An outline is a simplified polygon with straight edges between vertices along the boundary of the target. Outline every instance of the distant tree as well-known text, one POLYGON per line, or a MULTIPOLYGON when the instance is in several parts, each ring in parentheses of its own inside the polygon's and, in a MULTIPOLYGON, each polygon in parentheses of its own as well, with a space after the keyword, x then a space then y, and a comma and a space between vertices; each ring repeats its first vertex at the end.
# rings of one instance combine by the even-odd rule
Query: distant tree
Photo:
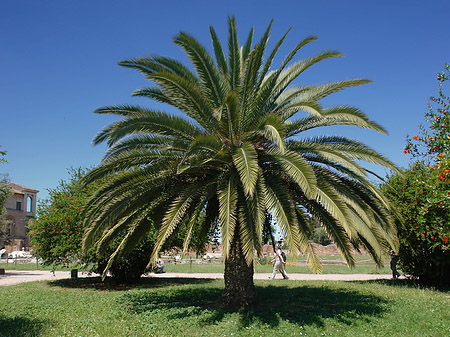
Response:
MULTIPOLYGON (((88 227, 83 243, 86 250, 101 237, 115 236, 126 230, 127 234, 110 261, 126 253, 153 225, 158 226, 159 236, 150 261, 154 262, 165 241, 177 229, 186 228, 185 249, 189 244, 192 231, 198 226, 203 229, 220 227, 225 258, 225 288, 222 298, 225 307, 248 307, 256 302, 256 293, 253 282, 253 260, 261 251, 263 230, 267 214, 272 214, 291 250, 295 252, 308 250, 313 230, 307 215, 318 218, 350 266, 354 265, 352 246, 364 245, 379 264, 385 251, 397 245, 394 222, 389 213, 389 205, 378 189, 369 182, 366 171, 360 164, 361 159, 395 169, 395 165, 378 153, 360 142, 341 136, 312 136, 309 132, 324 126, 349 125, 384 132, 384 128, 372 121, 358 108, 347 106, 322 107, 319 100, 343 89, 368 83, 368 79, 352 79, 316 85, 297 85, 293 83, 304 71, 323 60, 342 56, 338 51, 326 51, 311 57, 291 63, 298 51, 317 37, 309 36, 296 45, 276 69, 272 63, 286 35, 279 40, 272 51, 266 55, 266 48, 269 41, 270 25, 260 40, 253 44, 253 28, 243 46, 239 45, 235 18, 229 18, 228 52, 226 56, 214 29, 210 30, 215 58, 191 35, 181 31, 173 41, 183 49, 192 64, 189 68, 171 58, 155 56, 121 61, 120 65, 138 70, 156 85, 136 91, 134 95, 147 97, 178 108, 182 114, 172 115, 138 106, 109 106, 98 109, 96 113, 117 115, 123 118, 107 127, 94 139, 95 144, 106 142, 110 147, 100 166, 92 170, 83 181, 90 183, 113 172, 119 174, 91 197, 85 212, 85 222, 88 227), (203 221, 196 221, 203 212, 205 216, 203 221)), ((308 261, 314 272, 321 272, 320 260, 313 249, 309 249, 308 261)))
MULTIPOLYGON (((3 157, 6 156, 6 151, 0 151, 0 163, 5 162, 6 162, 6 159, 3 157)), ((1 148, 1 144, 0 146, 1 148)))
POLYGON ((10 231, 11 221, 6 218, 6 210, 4 205, 8 197, 12 194, 9 185, 9 181, 6 176, 0 177, 0 246, 4 245, 9 243, 10 235, 10 231))
MULTIPOLYGON (((5 215, 6 211, 4 205, 7 199, 11 195, 11 191, 9 185, 9 180, 7 179, 7 175, 2 175, 0 178, 0 246, 8 243, 10 236, 10 229, 11 221, 7 220, 5 215)), ((0 151, 0 163, 6 162, 5 155, 6 157, 6 151, 0 151)))
POLYGON ((412 154, 414 161, 402 176, 397 174, 390 176, 387 182, 383 187, 387 196, 392 200, 403 218, 398 224, 398 235, 400 243, 399 254, 399 262, 403 271, 425 284, 437 286, 450 286, 450 157, 450 117, 448 113, 450 98, 443 92, 443 84, 450 79, 450 65, 446 64, 442 72, 438 74, 439 93, 438 97, 430 97, 428 103, 429 107, 425 115, 426 125, 419 125, 420 131, 418 135, 408 138, 404 153, 412 154))
POLYGON ((331 243, 331 241, 328 235, 325 230, 321 227, 318 227, 314 228, 314 233, 312 239, 313 242, 320 244, 325 246, 331 243))

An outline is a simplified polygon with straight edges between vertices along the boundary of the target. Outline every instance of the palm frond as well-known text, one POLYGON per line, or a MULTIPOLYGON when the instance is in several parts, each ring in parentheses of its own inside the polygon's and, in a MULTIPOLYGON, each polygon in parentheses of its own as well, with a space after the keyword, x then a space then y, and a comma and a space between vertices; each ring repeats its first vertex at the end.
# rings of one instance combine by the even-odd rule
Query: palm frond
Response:
POLYGON ((236 22, 234 16, 228 19, 229 30, 228 47, 229 52, 228 53, 229 76, 230 86, 231 90, 235 90, 239 85, 240 71, 240 59, 239 44, 238 40, 236 22))
POLYGON ((190 117, 194 119, 203 127, 207 129, 213 129, 217 127, 217 122, 212 113, 213 109, 203 92, 195 85, 191 82, 180 76, 169 73, 157 73, 150 75, 150 79, 164 88, 164 93, 171 101, 173 106, 180 108, 183 111, 190 117))
POLYGON ((211 25, 209 28, 212 41, 217 64, 219 69, 224 77, 227 76, 228 72, 228 68, 224 52, 221 44, 213 27, 211 25))
POLYGON ((254 32, 254 28, 252 27, 250 30, 250 31, 245 44, 243 50, 242 56, 243 60, 246 60, 251 49, 253 37, 254 32))
POLYGON ((130 248, 135 246, 148 232, 150 228, 149 227, 149 221, 144 217, 142 219, 130 228, 124 238, 114 252, 110 257, 106 266, 103 272, 102 277, 103 281, 106 277, 108 272, 112 265, 117 259, 121 257, 125 257, 131 250, 130 248))
POLYGON ((299 75, 312 66, 317 63, 323 60, 342 56, 340 52, 336 51, 326 51, 318 54, 312 57, 299 61, 295 63, 290 66, 280 74, 277 84, 274 90, 275 95, 273 95, 272 100, 274 102, 278 99, 279 95, 285 90, 292 81, 296 79, 299 75))
POLYGON ((166 57, 158 56, 151 57, 145 57, 134 59, 130 59, 119 62, 119 65, 126 67, 135 69, 139 71, 143 74, 148 78, 154 73, 163 72, 169 72, 184 78, 195 84, 199 84, 199 81, 196 77, 188 68, 178 61, 174 59, 166 57))
POLYGON ((181 221, 184 219, 186 212, 191 205, 200 187, 195 185, 187 189, 179 196, 173 201, 163 220, 157 239, 155 246, 150 259, 149 265, 155 262, 158 256, 159 252, 167 238, 171 235, 175 228, 180 225, 181 221))
POLYGON ((308 197, 313 197, 316 192, 316 187, 317 183, 315 174, 312 168, 308 162, 297 153, 292 151, 286 151, 284 154, 275 150, 269 152, 273 157, 280 165, 286 174, 290 176, 295 183, 300 187, 304 194, 308 197))
POLYGON ((218 72, 213 60, 204 47, 194 38, 187 33, 181 32, 174 39, 175 43, 183 48, 194 66, 203 84, 203 91, 206 92, 211 105, 215 108, 221 105, 224 99, 224 91, 222 87, 219 72, 218 72))
POLYGON ((108 113, 121 114, 128 117, 111 124, 98 133, 94 139, 92 144, 97 145, 105 141, 111 146, 117 141, 131 134, 140 134, 147 133, 159 135, 180 137, 189 140, 194 139, 201 131, 198 127, 194 126, 185 119, 177 116, 172 116, 168 114, 136 106, 108 106, 94 111, 97 113, 108 113))
POLYGON ((270 213, 274 215, 278 225, 286 238, 288 245, 295 254, 302 250, 301 237, 300 238, 299 228, 296 222, 294 211, 294 205, 292 201, 292 197, 286 189, 282 187, 284 185, 281 180, 271 176, 271 179, 265 179, 265 190, 264 192, 267 205, 266 206, 270 213))
POLYGON ((359 86, 373 82, 368 79, 350 79, 341 81, 327 83, 310 87, 310 90, 307 91, 301 99, 309 100, 313 100, 315 101, 326 97, 333 93, 343 90, 350 87, 359 86))
POLYGON ((288 136, 293 136, 298 133, 319 127, 335 125, 349 125, 374 130, 382 133, 387 134, 386 130, 376 122, 369 120, 365 114, 360 109, 349 106, 337 106, 322 110, 320 116, 310 116, 290 123, 286 126, 287 130, 288 136))
POLYGON ((253 196, 255 189, 256 182, 258 177, 258 160, 256 152, 251 143, 243 143, 242 146, 235 148, 233 152, 233 162, 236 169, 238 173, 246 196, 249 197, 253 196))
POLYGON ((315 199, 320 202, 323 206, 340 224, 345 230, 351 241, 356 235, 356 232, 352 226, 348 222, 348 207, 344 201, 329 184, 325 182, 325 180, 320 179, 317 186, 315 199))
POLYGON ((227 179, 223 179, 218 188, 219 212, 219 222, 222 236, 222 240, 224 257, 225 259, 228 255, 235 228, 237 216, 236 212, 238 195, 237 197, 237 188, 236 190, 237 183, 236 179, 231 172, 227 179))
MULTIPOLYGON (((268 72, 272 64, 273 60, 276 55, 276 54, 284 41, 287 35, 290 31, 292 28, 291 26, 288 30, 277 43, 275 46, 272 50, 268 58, 265 63, 261 73, 260 76, 260 81, 257 86, 259 88, 261 84, 268 72)), ((266 46, 268 41, 268 34, 270 30, 273 20, 272 20, 263 37, 261 40, 260 45, 265 47, 261 50, 263 54, 266 46)))
POLYGON ((135 90, 132 94, 132 96, 139 97, 146 97, 162 103, 165 103, 170 105, 172 104, 171 100, 167 97, 161 89, 157 87, 145 87, 147 88, 143 88, 135 90))

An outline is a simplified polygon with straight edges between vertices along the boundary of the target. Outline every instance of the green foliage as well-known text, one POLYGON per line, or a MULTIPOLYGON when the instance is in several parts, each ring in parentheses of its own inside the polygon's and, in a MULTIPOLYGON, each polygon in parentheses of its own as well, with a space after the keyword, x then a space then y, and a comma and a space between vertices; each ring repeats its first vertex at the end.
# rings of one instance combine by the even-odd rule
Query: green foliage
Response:
MULTIPOLYGON (((198 226, 203 233, 220 228, 226 261, 230 261, 230 275, 240 264, 243 271, 247 266, 247 285, 240 284, 236 289, 251 289, 251 265, 261 251, 262 241, 267 238, 267 215, 271 213, 293 253, 309 251, 308 261, 314 273, 322 271, 320 261, 309 242, 313 232, 310 217, 319 220, 350 266, 354 264, 352 246, 365 246, 378 264, 389 248, 397 245, 394 222, 389 211, 390 206, 376 187, 369 180, 361 162, 377 163, 396 170, 393 163, 362 143, 345 137, 304 135, 304 131, 334 125, 350 125, 385 133, 383 128, 371 120, 358 108, 347 106, 322 107, 320 100, 344 89, 369 83, 369 79, 353 79, 314 85, 297 86, 295 82, 305 70, 324 60, 342 56, 338 51, 327 51, 294 62, 301 49, 318 38, 309 36, 299 42, 277 67, 272 63, 286 35, 282 37, 271 52, 267 51, 271 23, 260 40, 253 44, 253 28, 244 45, 240 48, 235 18, 228 18, 228 56, 211 26, 210 30, 215 59, 200 42, 185 32, 180 32, 173 41, 183 49, 192 65, 186 66, 171 58, 156 56, 125 60, 119 65, 140 71, 153 85, 136 91, 133 95, 146 97, 169 105, 181 111, 177 116, 139 106, 122 105, 99 108, 96 113, 118 115, 120 119, 104 128, 94 139, 95 144, 106 142, 109 148, 102 162, 83 179, 86 185, 116 172, 115 178, 105 184, 89 201, 84 213, 87 230, 83 243, 86 251, 100 238, 118 235, 121 231, 115 229, 119 221, 128 232, 110 259, 111 263, 131 250, 138 238, 157 228, 158 236, 152 256, 154 262, 168 238, 176 231, 185 233, 185 248, 190 243, 192 231, 198 226), (228 254, 237 254, 235 259, 228 254), (148 223, 149 216, 154 225, 148 223)), ((234 287, 239 280, 226 276, 226 287, 234 287)), ((225 294, 240 295, 226 288, 225 294)))
MULTIPOLYGON (((136 282, 144 273, 152 271, 146 266, 148 265, 149 253, 153 250, 155 243, 155 235, 148 235, 141 240, 127 256, 117 260, 110 266, 109 271, 110 275, 118 282, 127 282, 125 283, 136 282)), ((95 271, 100 274, 104 272, 110 256, 114 251, 120 242, 116 240, 104 250, 95 253, 92 261, 96 267, 95 271)))
POLYGON ((450 127, 450 117, 448 112, 450 107, 450 98, 443 90, 444 83, 450 80, 450 64, 445 64, 442 72, 437 74, 438 88, 438 97, 433 96, 428 99, 428 110, 425 114, 426 125, 419 125, 419 131, 418 135, 411 137, 407 136, 407 144, 403 153, 410 153, 416 157, 423 157, 434 162, 447 165, 449 163, 450 149, 449 133, 450 127))
MULTIPOLYGON (((96 182, 85 186, 79 182, 87 170, 79 169, 70 169, 69 173, 71 177, 70 181, 61 181, 55 189, 49 190, 50 198, 39 204, 36 219, 30 223, 30 234, 34 254, 43 259, 44 264, 69 266, 73 262, 79 262, 85 266, 89 266, 92 271, 102 273, 105 267, 105 256, 98 253, 92 249, 84 255, 81 251, 81 243, 84 231, 83 223, 81 217, 81 209, 86 201, 108 178, 96 182)), ((150 240, 143 240, 140 246, 132 251, 129 258, 118 261, 111 269, 112 276, 119 281, 133 281, 140 277, 146 270, 148 256, 143 256, 142 250, 152 250, 153 244, 150 240)), ((108 246, 109 252, 114 248, 114 244, 108 246)))
POLYGON ((399 255, 401 268, 406 273, 417 278, 423 283, 437 286, 450 285, 450 169, 449 161, 450 149, 450 142, 448 138, 448 129, 450 122, 448 111, 449 98, 444 93, 442 89, 443 82, 449 79, 450 66, 446 64, 444 72, 438 74, 439 90, 439 98, 431 97, 429 103, 429 110, 425 115, 425 119, 429 123, 428 127, 420 126, 420 136, 415 136, 408 140, 405 152, 422 159, 413 163, 403 176, 397 175, 390 176, 384 186, 385 192, 394 203, 403 219, 398 225, 398 233, 400 244, 399 255))
POLYGON ((437 286, 450 285, 450 197, 450 186, 449 182, 450 174, 441 165, 429 166, 421 162, 416 162, 406 171, 403 176, 397 175, 389 177, 388 182, 385 186, 385 193, 396 205, 398 211, 404 219, 398 223, 398 235, 400 244, 399 253, 399 262, 402 270, 407 274, 418 278, 423 283, 437 286), (439 178, 445 176, 444 180, 439 178))
MULTIPOLYGON (((6 151, 0 151, 0 163, 5 162, 7 162, 5 158, 3 157, 6 156, 6 151)), ((0 146, 1 148, 1 144, 0 146)))
POLYGON ((314 242, 325 246, 331 243, 330 239, 325 230, 321 227, 317 227, 315 228, 314 229, 314 233, 312 239, 313 243, 314 242))
POLYGON ((61 180, 58 186, 54 189, 49 190, 49 198, 38 205, 35 220, 30 223, 30 236, 34 254, 43 259, 46 264, 61 264, 66 265, 73 261, 83 260, 80 248, 84 229, 80 211, 85 202, 104 181, 99 181, 85 186, 80 183, 80 179, 86 172, 84 169, 69 169, 70 181, 65 181, 61 180))
POLYGON ((0 246, 3 244, 7 244, 9 239, 10 231, 10 226, 11 222, 5 218, 6 210, 4 204, 9 196, 11 195, 11 190, 9 187, 9 181, 5 176, 0 179, 0 246))
MULTIPOLYGON (((100 249, 96 246, 84 253, 80 250, 85 229, 82 218, 82 209, 87 200, 113 176, 109 176, 86 185, 82 184, 80 179, 86 174, 86 170, 78 168, 69 170, 71 181, 61 181, 57 187, 49 191, 50 198, 39 204, 36 215, 36 219, 30 223, 30 234, 34 254, 43 259, 45 265, 59 265, 68 266, 74 262, 79 262, 93 272, 102 274, 107 266, 109 258, 117 248, 125 236, 123 231, 100 249)), ((151 231, 144 236, 139 238, 137 245, 124 256, 116 260, 109 268, 110 274, 118 281, 130 282, 134 281, 149 270, 147 266, 150 254, 153 250, 156 241, 157 233, 157 228, 153 225, 151 231)), ((193 234, 192 247, 204 247, 204 241, 210 239, 212 234, 209 232, 200 234, 197 227, 193 234)), ((178 236, 183 237, 185 233, 176 232, 169 238, 165 247, 180 247, 182 243, 178 236)))
MULTIPOLYGON (((5 218, 6 209, 4 208, 4 204, 11 193, 9 186, 9 180, 7 179, 7 175, 3 175, 0 179, 0 245, 7 244, 10 237, 10 226, 11 222, 5 218)), ((0 151, 0 163, 5 163, 8 161, 4 158, 6 155, 6 151, 0 151)))

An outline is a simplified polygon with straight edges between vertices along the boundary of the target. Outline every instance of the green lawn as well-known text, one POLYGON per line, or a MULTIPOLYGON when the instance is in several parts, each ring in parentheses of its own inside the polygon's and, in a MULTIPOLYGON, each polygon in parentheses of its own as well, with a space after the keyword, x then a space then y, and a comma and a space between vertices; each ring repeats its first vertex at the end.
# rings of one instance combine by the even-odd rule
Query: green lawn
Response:
MULTIPOLYGON (((388 265, 383 268, 377 268, 368 255, 355 255, 356 267, 352 269, 342 264, 330 265, 324 264, 323 269, 323 273, 330 274, 344 274, 355 273, 374 274, 378 273, 385 274, 390 274, 391 272, 388 265)), ((221 263, 205 263, 199 264, 195 262, 191 264, 187 258, 183 263, 166 263, 166 267, 165 271, 169 272, 190 273, 224 273, 224 265, 221 263)), ((52 266, 46 266, 29 263, 17 264, 9 263, 8 265, 3 263, 0 267, 9 270, 36 270, 36 268, 43 270, 51 270, 52 266)), ((303 257, 293 260, 288 256, 288 264, 286 268, 287 273, 311 273, 310 269, 304 265, 296 265, 300 261, 304 262, 303 257)), ((255 264, 255 273, 272 273, 272 264, 263 265, 255 264)), ((320 256, 321 260, 330 261, 342 260, 342 256, 320 256)), ((57 266, 55 270, 71 270, 68 268, 57 266)), ((80 266, 74 265, 74 269, 80 266)))
POLYGON ((340 282, 322 281, 289 281, 283 282, 255 281, 260 301, 259 306, 251 311, 232 313, 223 310, 216 304, 223 288, 223 280, 159 279, 147 279, 142 283, 132 288, 118 286, 106 287, 97 279, 80 279, 49 282, 38 282, 0 288, 0 336, 229 336, 436 336, 450 336, 450 292, 421 289, 405 281, 340 282))
MULTIPOLYGON (((383 274, 390 274, 391 272, 390 267, 379 268, 377 269, 375 265, 358 265, 352 269, 345 265, 323 265, 323 273, 328 274, 346 274, 353 273, 376 274, 376 273, 383 274)), ((192 273, 224 273, 224 265, 212 263, 210 264, 192 264, 186 263, 184 264, 167 264, 165 270, 167 272, 192 273)), ((286 273, 305 273, 310 274, 311 272, 308 266, 300 266, 288 264, 286 268, 286 273)), ((255 273, 271 273, 273 268, 272 265, 255 265, 255 273)))

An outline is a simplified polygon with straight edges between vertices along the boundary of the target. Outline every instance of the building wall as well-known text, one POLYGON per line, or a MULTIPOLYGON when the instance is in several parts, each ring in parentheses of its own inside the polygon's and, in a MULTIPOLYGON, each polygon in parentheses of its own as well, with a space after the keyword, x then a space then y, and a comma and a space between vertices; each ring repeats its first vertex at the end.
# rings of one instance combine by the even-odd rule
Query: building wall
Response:
POLYGON ((15 184, 9 184, 15 193, 8 198, 4 206, 7 211, 7 218, 13 221, 10 230, 11 235, 15 242, 22 242, 18 245, 21 246, 19 250, 23 247, 29 247, 29 241, 27 223, 29 219, 34 218, 36 214, 37 198, 37 193, 38 191, 15 184))

